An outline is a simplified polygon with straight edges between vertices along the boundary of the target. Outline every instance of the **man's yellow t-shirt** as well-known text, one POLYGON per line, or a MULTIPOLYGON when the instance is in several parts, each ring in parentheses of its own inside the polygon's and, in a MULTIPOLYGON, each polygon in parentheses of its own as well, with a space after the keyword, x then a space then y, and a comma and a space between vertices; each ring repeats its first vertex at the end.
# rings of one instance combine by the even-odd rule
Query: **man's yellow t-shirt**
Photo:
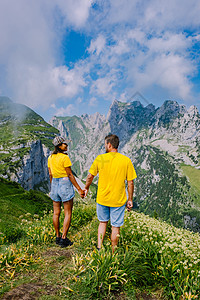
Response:
POLYGON ((68 177, 66 172, 65 167, 69 167, 72 165, 70 159, 68 155, 62 153, 58 153, 56 154, 52 154, 48 159, 48 167, 50 168, 53 178, 55 178, 68 177))
POLYGON ((89 171, 89 173, 95 176, 99 173, 98 189, 97 196, 97 203, 102 205, 114 207, 118 207, 122 206, 126 203, 127 199, 125 188, 125 180, 130 181, 137 177, 135 170, 131 161, 128 157, 117 152, 110 152, 97 156, 92 165, 89 171))

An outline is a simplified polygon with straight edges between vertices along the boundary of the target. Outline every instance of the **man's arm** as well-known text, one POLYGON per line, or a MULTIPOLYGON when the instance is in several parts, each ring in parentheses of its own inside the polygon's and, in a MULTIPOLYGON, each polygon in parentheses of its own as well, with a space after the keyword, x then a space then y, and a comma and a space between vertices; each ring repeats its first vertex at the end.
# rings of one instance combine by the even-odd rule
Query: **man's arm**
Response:
POLYGON ((94 177, 95 176, 89 173, 87 177, 85 186, 84 190, 85 192, 85 196, 87 196, 88 191, 91 184, 93 180, 94 177))
POLYGON ((51 170, 48 166, 49 175, 50 181, 51 184, 53 176, 52 175, 51 170))
POLYGON ((65 167, 66 172, 71 182, 75 187, 78 191, 78 192, 82 199, 83 197, 84 199, 84 194, 85 194, 84 192, 79 185, 76 180, 72 172, 71 167, 65 167))
POLYGON ((132 179, 131 181, 127 181, 128 185, 128 197, 127 206, 127 210, 130 211, 132 209, 133 205, 133 200, 134 184, 132 179))

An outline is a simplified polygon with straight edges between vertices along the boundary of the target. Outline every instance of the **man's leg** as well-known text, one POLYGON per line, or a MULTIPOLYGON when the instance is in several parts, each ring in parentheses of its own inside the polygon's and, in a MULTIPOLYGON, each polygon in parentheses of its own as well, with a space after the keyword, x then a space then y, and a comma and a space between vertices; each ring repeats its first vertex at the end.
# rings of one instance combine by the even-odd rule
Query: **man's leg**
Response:
POLYGON ((118 207, 112 207, 110 208, 111 214, 111 223, 112 227, 111 238, 112 249, 113 253, 118 243, 118 241, 120 233, 120 227, 123 225, 124 221, 124 215, 126 204, 122 205, 124 206, 118 207))
POLYGON ((102 248, 101 247, 105 236, 107 224, 108 222, 109 221, 105 222, 100 221, 98 229, 98 249, 102 248))
POLYGON ((62 239, 66 239, 67 234, 71 223, 72 210, 73 206, 73 197, 71 200, 64 202, 63 201, 64 209, 64 214, 65 216, 63 224, 63 230, 62 239))
POLYGON ((120 233, 120 227, 116 227, 112 226, 111 239, 112 251, 114 254, 114 251, 118 243, 118 241, 120 233))
POLYGON ((56 233, 56 237, 60 237, 60 225, 59 220, 61 209, 61 202, 59 202, 53 201, 53 211, 54 209, 53 218, 53 223, 56 233))

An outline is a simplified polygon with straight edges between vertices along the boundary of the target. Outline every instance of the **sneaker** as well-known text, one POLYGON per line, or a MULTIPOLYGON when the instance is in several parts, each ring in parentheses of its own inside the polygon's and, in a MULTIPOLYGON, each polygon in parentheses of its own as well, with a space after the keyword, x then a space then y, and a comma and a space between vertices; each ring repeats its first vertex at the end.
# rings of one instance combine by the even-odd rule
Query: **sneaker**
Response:
POLYGON ((59 244, 62 248, 67 247, 73 245, 73 241, 72 243, 66 236, 66 239, 61 238, 59 244))
POLYGON ((61 237, 56 237, 56 244, 58 245, 61 239, 61 237))

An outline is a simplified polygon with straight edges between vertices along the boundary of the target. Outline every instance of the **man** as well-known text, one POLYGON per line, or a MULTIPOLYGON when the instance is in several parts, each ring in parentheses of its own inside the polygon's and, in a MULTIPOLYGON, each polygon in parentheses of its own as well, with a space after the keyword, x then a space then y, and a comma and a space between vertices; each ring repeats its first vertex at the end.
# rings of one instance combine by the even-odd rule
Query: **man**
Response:
POLYGON ((106 153, 98 156, 94 161, 90 169, 86 180, 85 191, 86 196, 94 177, 99 173, 98 189, 97 194, 97 216, 99 221, 100 221, 98 229, 98 250, 101 248, 106 231, 108 221, 110 218, 112 227, 111 238, 112 249, 113 253, 117 245, 120 232, 120 228, 123 224, 124 220, 125 205, 129 212, 133 206, 133 197, 134 185, 133 181, 137 176, 134 168, 130 159, 124 155, 118 153, 119 140, 118 136, 112 134, 105 137, 105 147, 106 153), (125 188, 125 180, 127 180, 128 188, 128 202, 127 200, 125 188))

